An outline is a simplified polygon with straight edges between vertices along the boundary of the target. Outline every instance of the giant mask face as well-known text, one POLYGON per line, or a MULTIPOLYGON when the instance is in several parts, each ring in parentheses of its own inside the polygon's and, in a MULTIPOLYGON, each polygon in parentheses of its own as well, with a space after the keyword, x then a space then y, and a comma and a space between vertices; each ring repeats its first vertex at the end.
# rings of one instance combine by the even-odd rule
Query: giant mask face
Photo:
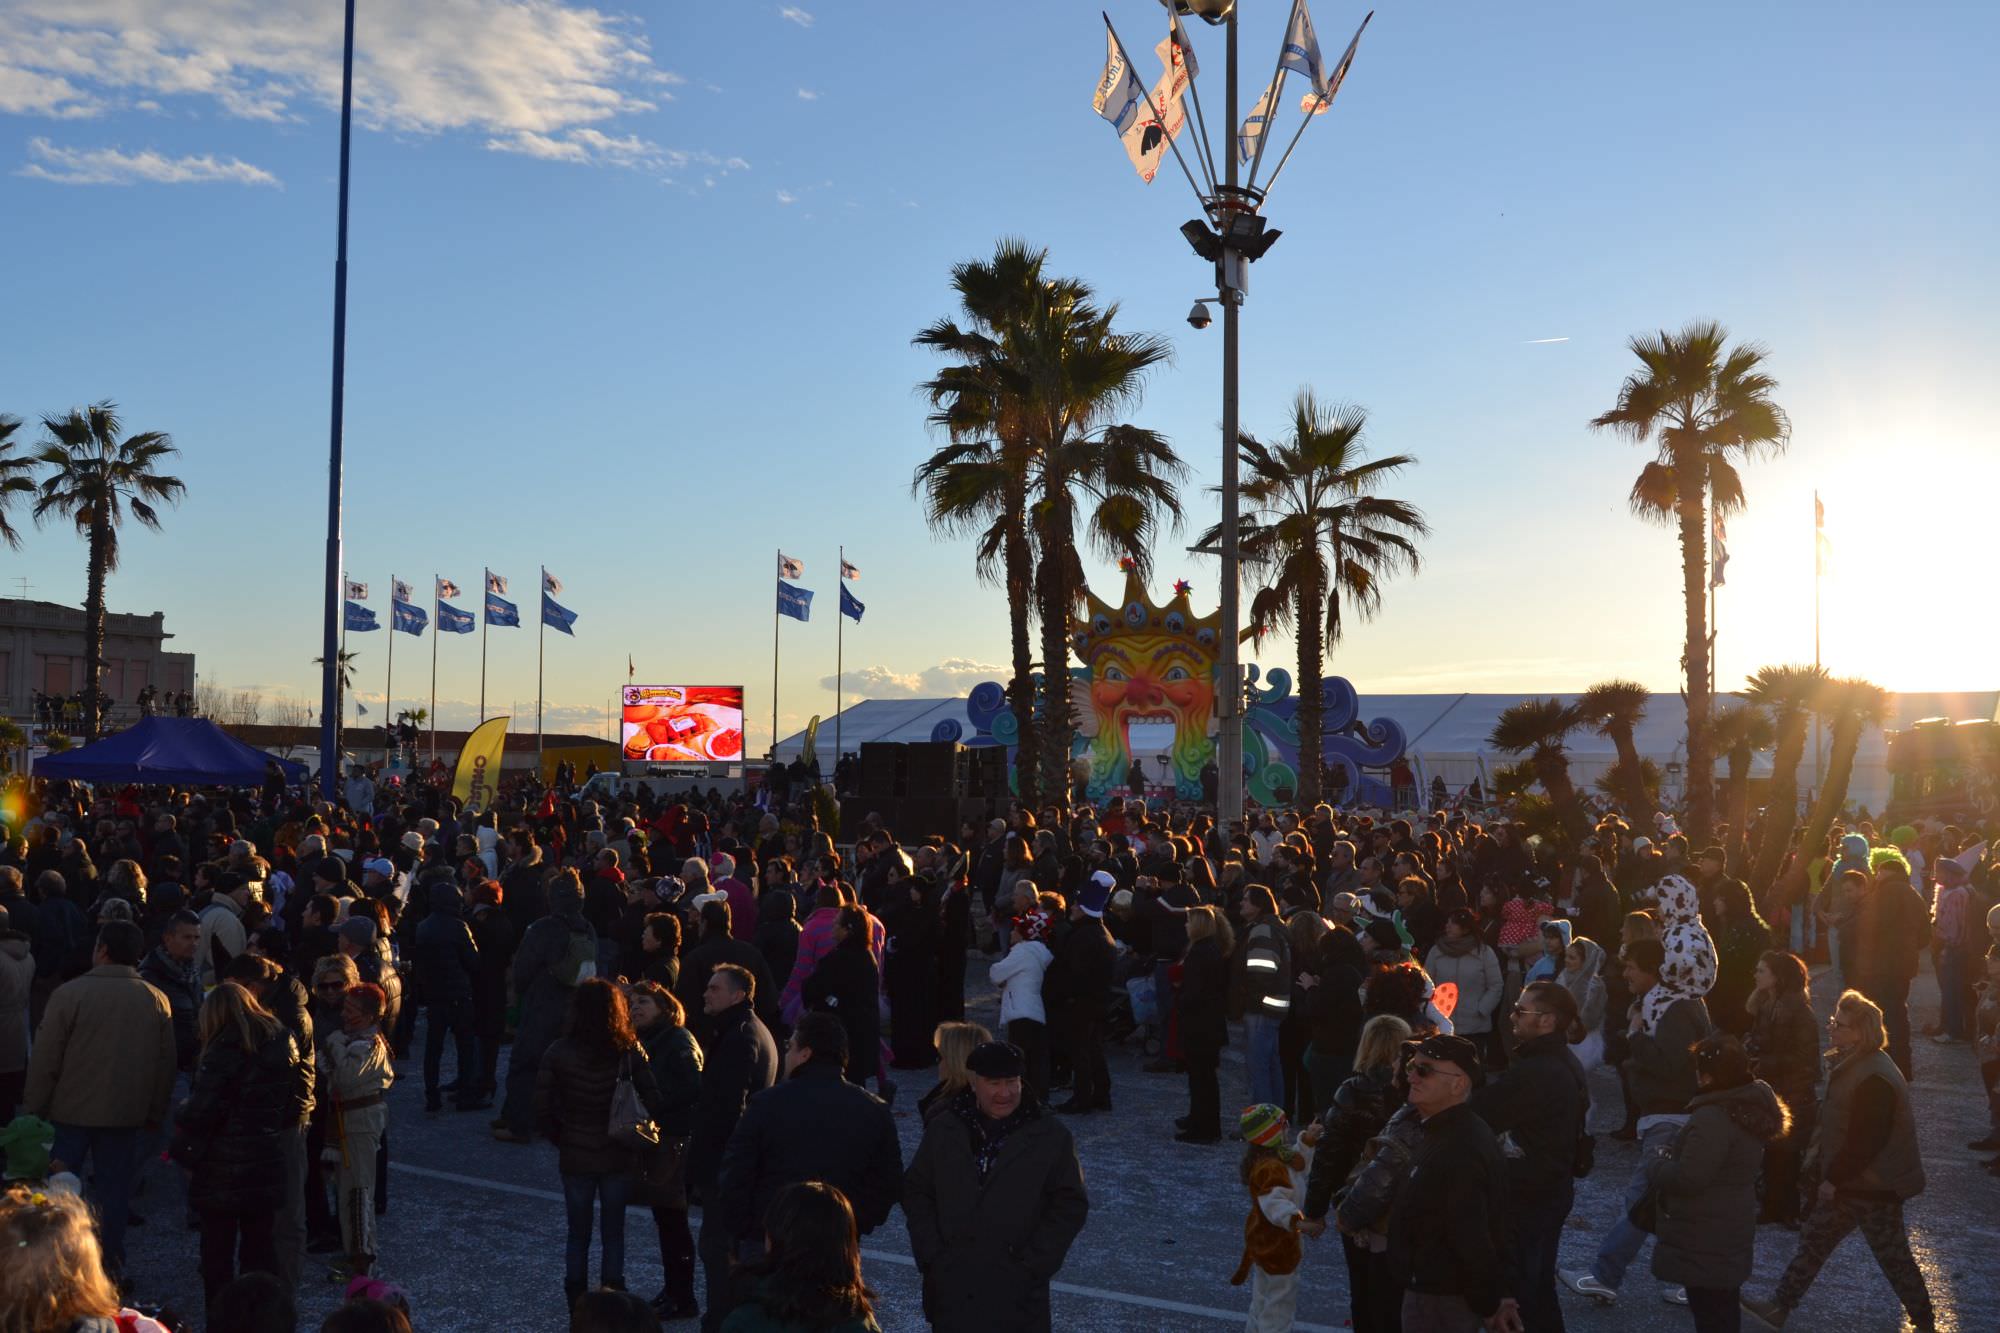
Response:
POLYGON ((1080 682, 1079 723, 1089 743, 1090 775, 1086 789, 1093 800, 1100 800, 1114 790, 1131 784, 1131 726, 1137 722, 1171 723, 1174 730, 1169 754, 1171 775, 1180 796, 1201 796, 1200 770, 1214 757, 1214 743, 1209 733, 1214 706, 1214 676, 1219 614, 1196 620, 1188 605, 1188 584, 1177 584, 1175 598, 1163 606, 1152 605, 1137 574, 1128 568, 1123 603, 1114 607, 1089 594, 1087 618, 1072 622, 1072 646, 1088 668, 1088 682, 1080 682))

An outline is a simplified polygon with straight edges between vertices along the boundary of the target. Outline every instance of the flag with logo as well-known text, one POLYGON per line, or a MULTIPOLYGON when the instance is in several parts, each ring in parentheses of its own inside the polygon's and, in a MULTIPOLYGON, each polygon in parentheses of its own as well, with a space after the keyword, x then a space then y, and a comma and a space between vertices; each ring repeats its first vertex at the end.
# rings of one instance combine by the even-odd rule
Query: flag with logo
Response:
POLYGON ((486 589, 488 593, 504 596, 508 593, 508 584, 505 578, 487 569, 484 573, 486 589))
POLYGON ((1307 77, 1316 95, 1325 96, 1325 72, 1314 26, 1305 0, 1294 0, 1278 63, 1280 68, 1307 77))
POLYGON ((422 636, 428 624, 429 617, 423 609, 406 601, 394 601, 392 605, 392 630, 422 636))
POLYGON ((1166 140, 1153 112, 1149 93, 1125 59, 1107 16, 1107 61, 1095 88, 1093 107, 1097 114, 1111 123, 1142 181, 1150 183, 1158 172, 1166 140))
POLYGON ((551 595, 545 592, 542 599, 542 625, 557 629, 562 633, 574 636, 573 626, 577 617, 575 612, 558 604, 551 595))
POLYGON ((345 595, 346 599, 354 601, 366 601, 369 595, 368 584, 347 579, 345 583, 346 590, 345 595))
POLYGON ((543 589, 544 593, 550 596, 560 596, 563 591, 563 584, 559 579, 544 568, 542 572, 543 589))
POLYGON ((438 629, 440 633, 468 634, 473 632, 477 623, 474 614, 453 607, 440 600, 437 605, 438 619, 438 629))
POLYGON ((1324 90, 1316 81, 1314 90, 1306 95, 1301 104, 1301 110, 1313 115, 1323 114, 1329 107, 1342 84, 1355 57, 1359 41, 1373 15, 1371 11, 1364 19, 1339 62, 1325 81, 1324 90))
POLYGON ((844 558, 840 562, 841 566, 840 573, 843 580, 858 580, 860 573, 859 568, 844 558))
POLYGON ((455 598, 461 595, 461 589, 453 582, 440 576, 436 581, 436 596, 440 599, 455 598))
POLYGON ((804 568, 802 561, 778 552, 778 576, 782 579, 797 579, 803 576, 804 568))
POLYGON ((484 611, 485 621, 489 626, 516 627, 520 625, 517 605, 505 599, 490 590, 484 597, 484 611))
POLYGON ((813 595, 811 591, 796 587, 781 580, 777 586, 777 613, 805 622, 809 622, 811 603, 813 595))
POLYGON ((839 609, 841 614, 861 623, 866 607, 843 585, 839 590, 839 609))
POLYGON ((454 798, 462 802, 464 811, 475 812, 490 806, 496 793, 508 718, 496 717, 481 724, 467 737, 454 766, 451 791, 454 798))
POLYGON ((1268 84, 1240 128, 1237 138, 1237 148, 1239 160, 1246 163, 1251 161, 1275 111, 1277 85, 1274 81, 1268 84))
POLYGON ((392 578, 392 601, 401 602, 412 602, 414 597, 412 584, 392 578))
POLYGON ((375 613, 370 609, 349 599, 345 604, 345 629, 354 632, 368 632, 378 630, 380 625, 375 613))
POLYGON ((1726 544, 1727 538, 1725 521, 1718 514, 1712 518, 1712 543, 1710 581, 1711 588, 1718 588, 1725 585, 1725 572, 1729 557, 1726 544))
POLYGON ((1155 55, 1161 61, 1163 72, 1151 91, 1151 105, 1166 139, 1177 139, 1186 124, 1185 95, 1195 71, 1189 49, 1170 31, 1170 35, 1155 46, 1155 55))

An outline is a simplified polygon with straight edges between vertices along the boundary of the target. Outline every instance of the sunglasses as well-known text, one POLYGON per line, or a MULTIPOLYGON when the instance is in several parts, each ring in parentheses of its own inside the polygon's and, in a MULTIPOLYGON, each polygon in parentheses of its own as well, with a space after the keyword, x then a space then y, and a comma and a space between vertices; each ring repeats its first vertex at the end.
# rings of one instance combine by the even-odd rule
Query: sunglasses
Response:
POLYGON ((1462 1071, 1454 1067, 1443 1066, 1420 1061, 1412 1061, 1407 1072, 1412 1077, 1428 1078, 1439 1075, 1462 1075, 1462 1071))

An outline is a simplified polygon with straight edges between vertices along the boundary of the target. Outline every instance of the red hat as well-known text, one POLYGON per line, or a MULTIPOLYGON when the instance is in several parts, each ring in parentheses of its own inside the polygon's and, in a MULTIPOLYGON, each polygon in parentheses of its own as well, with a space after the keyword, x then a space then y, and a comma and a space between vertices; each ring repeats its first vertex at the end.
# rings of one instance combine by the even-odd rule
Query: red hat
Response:
POLYGON ((1021 934, 1024 940, 1037 941, 1046 941, 1050 927, 1049 917, 1046 912, 1039 910, 1032 910, 1012 918, 1012 927, 1021 934))

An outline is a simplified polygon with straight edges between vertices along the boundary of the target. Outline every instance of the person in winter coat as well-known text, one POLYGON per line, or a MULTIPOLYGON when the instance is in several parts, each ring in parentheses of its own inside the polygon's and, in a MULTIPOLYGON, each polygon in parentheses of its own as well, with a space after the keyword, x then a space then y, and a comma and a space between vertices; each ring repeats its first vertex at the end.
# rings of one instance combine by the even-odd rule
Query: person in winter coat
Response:
POLYGON ((506 1026, 509 976, 517 945, 514 926, 503 906, 503 889, 499 882, 490 880, 473 887, 470 925, 479 960, 472 979, 472 1025, 476 1051, 476 1073, 468 1079, 468 1071, 460 1071, 458 1094, 466 1100, 466 1110, 490 1107, 497 1089, 497 1061, 506 1026))
POLYGON ((1457 1000, 1451 1015, 1454 1032, 1472 1041, 1483 1053, 1490 1052, 1497 1038, 1494 1021, 1503 993, 1504 980, 1499 958, 1486 945, 1479 932, 1477 916, 1469 909, 1460 908, 1446 916, 1440 937, 1423 962, 1434 986, 1450 983, 1457 986, 1457 1000))
MULTIPOLYGON (((835 928, 841 909, 849 904, 849 899, 837 880, 820 884, 814 895, 814 909, 801 926, 794 953, 792 969, 780 999, 779 1018, 786 1024, 794 1023, 806 1009, 801 993, 805 981, 813 972, 822 957, 836 946, 835 928)), ((886 946, 886 930, 881 942, 870 942, 879 964, 886 946)), ((880 923, 871 918, 871 936, 880 923)))
POLYGON ((478 944, 465 920, 463 898, 457 886, 448 882, 435 885, 431 891, 431 911, 416 929, 413 960, 419 993, 425 1012, 424 1070, 425 1108, 429 1113, 442 1110, 441 1065, 446 1034, 452 1037, 456 1051, 457 1109, 473 1109, 478 1085, 474 1053, 473 991, 479 968, 478 944))
POLYGON ((1182 959, 1176 1018, 1187 1068, 1190 1108, 1175 1137, 1180 1142, 1209 1144, 1221 1140, 1219 1069, 1222 1048, 1227 1044, 1228 960, 1234 941, 1226 918, 1213 906, 1199 905, 1186 912, 1187 947, 1182 959))
POLYGON ((1242 972, 1249 1094, 1252 1104, 1279 1104, 1284 1101, 1283 1070, 1279 1047, 1279 1027, 1289 1010, 1292 973, 1290 943, 1270 889, 1254 884, 1246 888, 1241 900, 1241 914, 1247 928, 1237 962, 1242 972))
POLYGON ((1011 1043, 991 1042, 977 1048, 967 1062, 972 1084, 931 1118, 904 1178, 903 1203, 914 1258, 922 1278, 924 1312, 936 1333, 1052 1333, 1049 1286, 1086 1221, 1089 1203, 1071 1134, 1024 1086, 1025 1058, 1011 1043))
POLYGON ((1654 887, 1663 957, 1660 981, 1666 995, 1705 997, 1714 986, 1717 973, 1717 958, 1713 940, 1701 920, 1699 892, 1695 885, 1679 874, 1662 875, 1654 887))
MULTIPOLYGON (((1402 1108, 1403 1090, 1394 1079, 1400 1051, 1411 1035, 1408 1025, 1396 1017, 1384 1015, 1371 1019, 1362 1032, 1354 1059, 1355 1072, 1338 1087, 1320 1121, 1322 1132, 1308 1173, 1300 1233, 1315 1237, 1325 1233, 1327 1216, 1336 1196, 1394 1113, 1402 1108)), ((1398 1289, 1386 1277, 1386 1255, 1373 1254, 1343 1227, 1339 1235, 1348 1273, 1352 1327, 1358 1330, 1394 1327, 1400 1317, 1398 1289)))
POLYGON ((199 1016, 204 994, 197 957, 200 935, 199 918, 183 909, 168 920, 159 942, 140 963, 139 976, 167 997, 172 1013, 179 1071, 191 1074, 200 1053, 199 1016))
POLYGON ((1716 1026, 1741 1038, 1749 1032, 1751 1019, 1746 1002, 1755 985, 1755 972, 1762 955, 1773 946, 1772 931, 1758 914, 1747 887, 1739 880, 1725 877, 1717 884, 1709 899, 1705 920, 1717 952, 1717 974, 1707 999, 1716 1026))
POLYGON ((1607 988, 1603 977, 1604 951, 1593 938, 1578 934, 1565 952, 1564 967, 1556 979, 1571 994, 1577 1013, 1575 1022, 1565 1035, 1579 1064, 1587 1073, 1603 1063, 1605 1047, 1604 1023, 1607 1009, 1607 988))
POLYGON ((381 1028, 388 1005, 380 986, 359 981, 346 990, 341 1003, 339 1028, 320 1041, 318 1056, 320 1083, 327 1090, 332 1122, 327 1151, 338 1158, 335 1179, 339 1226, 347 1273, 366 1276, 376 1259, 376 1164, 387 1123, 386 1095, 395 1078, 389 1043, 381 1028))
POLYGON ((575 870, 563 870, 546 887, 551 911, 528 928, 514 957, 512 981, 519 1008, 504 1105, 493 1129, 495 1139, 520 1144, 533 1142, 536 1067, 544 1052, 561 1034, 576 985, 595 975, 596 937, 582 914, 583 888, 575 870))
POLYGON ((808 1011, 832 1015, 846 1031, 845 1059, 847 1080, 863 1085, 878 1072, 881 981, 868 948, 867 915, 858 907, 842 908, 835 929, 837 947, 821 959, 801 991, 808 1011))
POLYGON ((698 1039, 705 1041, 711 1033, 707 1015, 699 1013, 700 1000, 713 970, 726 962, 746 969, 757 979, 757 1014, 768 1026, 778 1020, 772 977, 756 947, 734 936, 728 899, 717 892, 699 897, 700 939, 682 956, 675 993, 691 1016, 688 1024, 698 1039))
POLYGON ((1920 957, 1930 938, 1929 907, 1922 894, 1912 885, 1908 860, 1894 847, 1877 849, 1871 853, 1872 879, 1853 901, 1851 948, 1843 949, 1843 974, 1849 985, 1876 1003, 1883 1010, 1888 1052, 1907 1081, 1912 1075, 1908 997, 1910 985, 1918 970, 1920 957))
POLYGON ((1295 1317, 1299 1269, 1303 1256, 1300 1238, 1304 1216, 1300 1209, 1307 1173, 1323 1128, 1315 1122, 1291 1142, 1288 1120, 1280 1106, 1258 1103, 1244 1109, 1239 1118, 1239 1136, 1246 1145, 1239 1174, 1251 1197, 1251 1208, 1244 1226, 1244 1250, 1230 1284, 1251 1283, 1251 1302, 1246 1328, 1251 1333, 1289 1333, 1295 1317))
POLYGON ((745 1271, 754 1286, 745 1304, 735 1309, 723 1323, 723 1333, 881 1333, 873 1314, 874 1295, 862 1276, 855 1214, 839 1188, 818 1179, 786 1185, 774 1198, 761 1223, 768 1252, 745 1271))
POLYGON ((1332 921, 1295 979, 1303 998, 1303 1015, 1306 1025, 1304 1064, 1315 1108, 1331 1106, 1337 1090, 1354 1069, 1356 1049, 1363 1033, 1360 993, 1366 960, 1350 927, 1332 921))
POLYGON ((566 1217, 564 1293, 571 1306, 587 1287, 593 1207, 601 1201, 600 1285, 616 1289, 624 1288, 624 1221, 638 1155, 610 1137, 610 1118, 617 1085, 628 1080, 646 1116, 658 1122, 666 1110, 650 1062, 631 1025, 625 996, 610 981, 592 976, 575 987, 566 1035, 550 1046, 537 1067, 536 1120, 538 1131, 557 1146, 566 1217))
POLYGON ((1759 1220, 1797 1229, 1800 1216, 1800 1170, 1805 1147, 1811 1140, 1816 1122, 1821 1065, 1819 1026, 1809 1004, 1809 973, 1803 960, 1780 949, 1765 952, 1754 973, 1755 987, 1745 1004, 1752 1023, 1746 1046, 1756 1077, 1769 1085, 1789 1111, 1790 1132, 1768 1145, 1763 1162, 1764 1194, 1759 1220))
MULTIPOLYGON (((35 966, 28 935, 11 927, 5 907, 0 907, 0 1127, 11 1122, 25 1086, 28 1061, 28 1018, 35 966)), ((178 1046, 179 1028, 175 1025, 178 1046)))
POLYGON ((882 915, 889 943, 883 963, 882 988, 887 1001, 894 1066, 900 1068, 928 1068, 934 1056, 929 1039, 936 1024, 939 973, 936 959, 941 927, 933 879, 913 877, 911 858, 899 848, 891 848, 877 856, 889 866, 882 894, 885 906, 882 915))
POLYGON ((713 1025, 713 1037, 705 1046, 701 1095, 696 1105, 687 1154, 687 1181, 705 1207, 704 1222, 696 1245, 704 1270, 708 1308, 703 1327, 713 1333, 728 1306, 732 1272, 741 1254, 727 1227, 713 1224, 720 1167, 725 1149, 751 1099, 776 1083, 780 1060, 771 1034, 754 1012, 755 977, 735 964, 721 964, 711 976, 702 1000, 713 1025))
POLYGON ((297 1124, 301 1110, 310 1103, 314 1075, 306 1046, 235 981, 224 981, 205 999, 200 1016, 201 1052, 189 1098, 177 1111, 172 1157, 192 1171, 188 1200, 200 1219, 202 1283, 206 1302, 212 1307, 217 1293, 240 1272, 279 1272, 275 1242, 276 1218, 285 1195, 283 1132, 297 1124))
POLYGON ((1111 1110, 1110 1082, 1105 1053, 1106 1012, 1116 967, 1116 947, 1102 921, 1110 895, 1109 873, 1100 871, 1084 886, 1069 910, 1071 928, 1060 944, 1060 974, 1065 991, 1063 1012, 1074 1079, 1071 1098, 1054 1108, 1065 1115, 1111 1110))
POLYGON ((1054 958, 1047 942, 1051 926, 1047 913, 1032 908, 1012 918, 1009 951, 989 969, 990 980, 1000 988, 999 1025, 1007 1040, 1023 1052, 1028 1088, 1037 1101, 1046 1101, 1049 1076, 1049 1058, 1043 980, 1054 958))
POLYGON ((1757 1216, 1756 1175, 1769 1144, 1788 1133, 1788 1112, 1770 1087, 1752 1075, 1749 1057, 1735 1036, 1715 1032, 1698 1044, 1694 1053, 1698 1090, 1670 1157, 1655 1171, 1656 1239, 1651 1271, 1664 1282, 1684 1286, 1696 1333, 1733 1333, 1740 1328, 1739 1290, 1751 1274, 1757 1216))
POLYGON ((1912 1256, 1903 1210, 1906 1202, 1922 1192, 1926 1183, 1913 1117, 1909 1087, 1886 1050, 1888 1037, 1880 1007, 1856 989, 1841 994, 1830 1025, 1833 1047, 1832 1064, 1804 1172, 1814 1202, 1802 1224, 1798 1247, 1769 1300, 1743 1297, 1743 1306, 1772 1328, 1781 1328, 1803 1299, 1822 1266, 1848 1234, 1858 1227, 1917 1331, 1931 1333, 1937 1324, 1923 1271, 1912 1256))
POLYGON ((642 1156, 638 1180, 657 1226, 665 1283, 651 1304, 663 1321, 693 1317, 699 1313, 694 1294, 695 1246, 688 1222, 685 1152, 700 1094, 703 1065, 702 1051, 685 1024, 682 1008, 671 991, 651 981, 639 981, 630 988, 629 1013, 635 1031, 645 1051, 661 1096, 660 1145, 642 1156))
POLYGON ((790 888, 766 889, 759 901, 758 927, 753 942, 765 961, 768 972, 774 978, 791 976, 797 953, 801 927, 796 917, 796 900, 790 888))

